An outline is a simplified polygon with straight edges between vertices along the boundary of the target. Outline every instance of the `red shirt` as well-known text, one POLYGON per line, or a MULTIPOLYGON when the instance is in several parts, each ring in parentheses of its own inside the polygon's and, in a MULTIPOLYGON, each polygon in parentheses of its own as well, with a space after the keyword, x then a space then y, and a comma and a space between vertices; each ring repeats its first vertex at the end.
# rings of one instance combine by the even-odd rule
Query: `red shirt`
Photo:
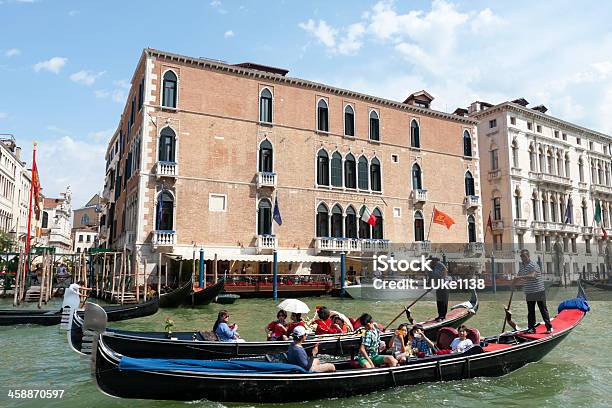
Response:
POLYGON ((315 321, 317 328, 315 332, 316 335, 327 334, 337 334, 342 333, 342 330, 332 326, 331 319, 324 320, 324 321, 319 319, 315 321))
POLYGON ((267 327, 268 330, 272 332, 272 336, 277 337, 277 338, 285 334, 285 329, 280 326, 284 326, 286 325, 277 320, 270 323, 267 327))
POLYGON ((290 335, 292 334, 295 327, 300 326, 304 327, 304 322, 301 321, 296 323, 291 323, 287 328, 287 334, 290 335))

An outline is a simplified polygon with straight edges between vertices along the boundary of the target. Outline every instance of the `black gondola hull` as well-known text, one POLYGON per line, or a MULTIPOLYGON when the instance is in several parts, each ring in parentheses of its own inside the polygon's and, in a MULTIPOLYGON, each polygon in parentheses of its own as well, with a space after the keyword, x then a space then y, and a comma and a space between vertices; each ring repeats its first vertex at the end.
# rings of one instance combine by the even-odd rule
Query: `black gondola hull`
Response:
POLYGON ((193 292, 190 297, 185 299, 185 304, 192 305, 192 306, 207 305, 211 303, 220 293, 224 287, 224 282, 222 278, 221 280, 214 285, 197 292, 193 292))
POLYGON ((191 279, 176 289, 170 292, 159 295, 159 307, 164 308, 172 308, 177 307, 186 302, 187 302, 191 294, 193 286, 193 280, 191 279))

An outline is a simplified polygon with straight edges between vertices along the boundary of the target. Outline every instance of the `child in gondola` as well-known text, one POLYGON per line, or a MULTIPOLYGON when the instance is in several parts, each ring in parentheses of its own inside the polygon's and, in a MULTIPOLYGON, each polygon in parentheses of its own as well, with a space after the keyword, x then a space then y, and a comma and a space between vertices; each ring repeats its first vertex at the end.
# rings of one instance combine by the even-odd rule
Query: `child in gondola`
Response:
POLYGON ((283 310, 279 310, 277 314, 277 320, 270 323, 266 326, 267 339, 270 341, 284 340, 288 340, 288 332, 286 320, 288 314, 283 310))
POLYGON ((400 324, 388 344, 388 348, 393 356, 400 364, 405 363, 407 358, 410 354, 411 348, 406 348, 406 342, 408 334, 408 328, 406 324, 400 324))
POLYGON ((315 335, 329 334, 340 334, 343 332, 340 326, 336 324, 332 323, 330 316, 330 312, 328 308, 324 307, 319 308, 317 312, 318 319, 314 322, 316 326, 315 335))
POLYGON ((435 345, 429 338, 427 338, 423 330, 423 326, 417 323, 409 332, 409 343, 413 353, 418 357, 424 357, 432 355, 434 353, 435 345))
POLYGON ((397 360, 391 355, 379 355, 380 337, 380 333, 372 319, 371 315, 366 313, 361 316, 359 320, 365 329, 365 332, 361 340, 361 344, 359 350, 359 354, 356 359, 360 366, 364 368, 372 368, 383 365, 389 367, 393 367, 398 364, 397 360))

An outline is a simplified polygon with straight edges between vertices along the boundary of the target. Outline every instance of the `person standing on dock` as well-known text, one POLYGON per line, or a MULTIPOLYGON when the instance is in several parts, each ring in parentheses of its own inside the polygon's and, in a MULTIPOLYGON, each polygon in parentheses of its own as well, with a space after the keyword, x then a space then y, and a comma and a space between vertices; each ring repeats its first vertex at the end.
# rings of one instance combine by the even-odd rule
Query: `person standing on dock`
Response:
POLYGON ((546 302, 545 289, 543 277, 541 270, 537 263, 530 260, 530 252, 524 248, 520 253, 521 261, 518 276, 513 280, 513 284, 522 283, 527 303, 528 315, 528 332, 535 332, 536 321, 535 314, 535 308, 536 302, 539 309, 547 329, 546 334, 553 333, 553 328, 551 324, 546 302))
MULTIPOLYGON (((449 289, 436 289, 436 301, 437 305, 438 317, 434 320, 439 321, 443 321, 446 317, 448 309, 449 289)), ((430 278, 437 280, 436 284, 439 285, 442 280, 446 280, 448 276, 448 270, 446 266, 436 257, 430 257, 431 262, 430 264, 432 270, 430 274, 430 278)))

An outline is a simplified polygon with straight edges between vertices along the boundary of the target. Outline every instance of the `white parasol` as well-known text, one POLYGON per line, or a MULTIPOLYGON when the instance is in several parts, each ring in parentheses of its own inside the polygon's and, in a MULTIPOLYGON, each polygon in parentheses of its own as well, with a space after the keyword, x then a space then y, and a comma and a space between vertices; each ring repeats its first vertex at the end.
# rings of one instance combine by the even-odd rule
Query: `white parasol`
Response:
POLYGON ((286 299, 278 305, 278 308, 287 312, 292 313, 299 313, 304 314, 310 311, 309 307, 303 302, 299 300, 295 299, 286 299))

